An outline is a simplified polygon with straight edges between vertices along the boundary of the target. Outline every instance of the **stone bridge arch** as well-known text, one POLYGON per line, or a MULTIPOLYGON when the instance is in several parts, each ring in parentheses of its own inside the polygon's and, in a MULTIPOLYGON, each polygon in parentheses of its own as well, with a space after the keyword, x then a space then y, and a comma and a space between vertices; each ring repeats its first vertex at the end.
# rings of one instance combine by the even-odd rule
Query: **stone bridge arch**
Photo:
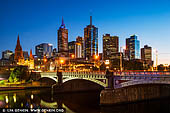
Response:
POLYGON ((38 81, 43 84, 52 85, 57 83, 58 81, 58 79, 53 77, 41 77, 38 81))
POLYGON ((94 90, 98 91, 104 89, 104 86, 101 85, 93 81, 87 80, 88 79, 73 78, 75 79, 71 78, 73 79, 64 79, 62 84, 59 86, 56 85, 54 89, 57 91, 64 92, 69 92, 84 91, 94 91, 94 90))
POLYGON ((142 80, 130 81, 131 80, 124 82, 120 84, 115 84, 115 88, 121 88, 129 86, 132 86, 146 84, 146 85, 149 84, 154 84, 152 85, 157 84, 161 84, 170 85, 170 81, 168 80, 163 80, 165 81, 159 80, 142 80))
POLYGON ((78 78, 74 77, 76 78, 65 78, 63 79, 63 83, 67 82, 71 80, 82 79, 93 82, 103 87, 107 87, 107 83, 105 83, 99 80, 91 78, 80 78, 76 77, 78 78))

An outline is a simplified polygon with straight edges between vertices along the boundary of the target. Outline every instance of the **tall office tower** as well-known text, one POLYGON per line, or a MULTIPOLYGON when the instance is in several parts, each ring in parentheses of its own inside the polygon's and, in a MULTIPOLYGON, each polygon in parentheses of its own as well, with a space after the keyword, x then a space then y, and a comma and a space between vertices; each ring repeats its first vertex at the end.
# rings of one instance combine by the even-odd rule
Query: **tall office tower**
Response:
POLYGON ((15 54, 14 59, 16 63, 20 65, 24 64, 24 58, 22 48, 20 44, 19 36, 18 34, 17 44, 15 50, 15 54))
POLYGON ((60 56, 68 57, 68 29, 66 29, 63 18, 62 19, 62 23, 59 29, 58 30, 58 53, 60 53, 60 56))
POLYGON ((69 55, 74 54, 75 56, 75 46, 76 42, 74 41, 72 41, 68 43, 69 51, 69 55))
POLYGON ((2 52, 2 59, 8 59, 8 61, 10 57, 13 53, 13 52, 9 50, 6 50, 2 52))
POLYGON ((141 48, 141 59, 143 60, 152 61, 152 48, 147 45, 145 45, 144 48, 141 48))
POLYGON ((98 55, 98 28, 93 25, 92 24, 92 16, 90 16, 90 25, 87 25, 85 29, 84 27, 84 48, 85 58, 87 58, 89 60, 93 58, 95 56, 93 55, 98 55))
POLYGON ((119 49, 119 37, 117 36, 110 36, 110 34, 106 34, 104 35, 103 36, 103 59, 106 60, 115 59, 118 53, 119 49))
POLYGON ((48 43, 44 43, 37 45, 35 48, 36 56, 39 58, 43 58, 45 56, 48 58, 52 56, 53 49, 53 45, 48 43))
POLYGON ((132 35, 132 36, 129 37, 131 38, 127 38, 126 41, 126 53, 125 51, 126 57, 130 60, 139 59, 140 57, 140 42, 141 41, 137 40, 137 36, 136 35, 132 35))
POLYGON ((83 39, 84 38, 79 36, 76 38, 76 45, 77 45, 76 47, 77 47, 77 50, 78 50, 77 52, 77 54, 79 54, 80 55, 81 54, 81 56, 78 57, 78 58, 84 58, 84 39, 83 39), (81 49, 80 49, 80 46, 81 46, 81 49), (79 52, 81 52, 80 54, 79 52), (80 50, 79 50, 80 49, 80 50), (79 52, 78 51, 79 51, 79 52))

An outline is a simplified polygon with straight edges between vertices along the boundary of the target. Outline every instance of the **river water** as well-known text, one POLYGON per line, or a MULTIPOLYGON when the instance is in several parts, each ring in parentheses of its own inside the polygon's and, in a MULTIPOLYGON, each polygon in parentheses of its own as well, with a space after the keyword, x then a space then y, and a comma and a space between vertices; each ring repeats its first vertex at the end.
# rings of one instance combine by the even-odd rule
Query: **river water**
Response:
POLYGON ((0 94, 0 108, 62 108, 60 107, 65 108, 66 112, 67 113, 170 113, 170 98, 163 99, 159 100, 140 102, 141 103, 135 103, 120 105, 105 107, 101 107, 99 104, 100 92, 88 92, 74 93, 56 94, 52 94, 50 89, 44 89, 42 90, 28 90, 8 91, 1 91, 0 94))

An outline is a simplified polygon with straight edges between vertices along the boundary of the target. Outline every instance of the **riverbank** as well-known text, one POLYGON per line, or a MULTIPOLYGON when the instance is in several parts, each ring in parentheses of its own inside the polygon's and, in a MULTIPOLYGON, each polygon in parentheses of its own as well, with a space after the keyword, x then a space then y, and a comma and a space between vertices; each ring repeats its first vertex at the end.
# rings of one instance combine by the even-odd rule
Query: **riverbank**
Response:
POLYGON ((17 84, 9 84, 9 83, 4 85, 0 85, 0 91, 17 90, 32 89, 34 89, 47 88, 51 88, 51 86, 47 84, 43 84, 39 82, 33 82, 31 83, 17 84))
POLYGON ((170 96, 170 85, 162 84, 138 84, 140 85, 130 86, 126 87, 117 89, 106 89, 101 91, 100 96, 100 105, 109 105, 122 104, 126 103, 137 102, 147 100, 157 99, 161 98, 168 97, 170 96))

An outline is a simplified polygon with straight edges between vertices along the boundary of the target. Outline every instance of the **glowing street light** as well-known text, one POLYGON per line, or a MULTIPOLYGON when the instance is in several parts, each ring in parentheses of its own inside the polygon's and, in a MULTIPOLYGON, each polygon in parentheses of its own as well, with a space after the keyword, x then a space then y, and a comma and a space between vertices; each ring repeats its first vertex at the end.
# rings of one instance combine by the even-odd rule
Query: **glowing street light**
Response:
POLYGON ((105 60, 106 69, 110 69, 109 68, 110 61, 109 60, 105 60))
POLYGON ((99 56, 98 55, 94 55, 95 60, 98 60, 99 58, 99 56))
POLYGON ((64 59, 60 59, 60 64, 64 64, 64 59))
POLYGON ((71 58, 74 58, 76 56, 73 54, 72 53, 71 58))
POLYGON ((61 70, 62 68, 62 64, 66 63, 65 62, 65 60, 64 59, 60 59, 59 61, 61 65, 61 70))

